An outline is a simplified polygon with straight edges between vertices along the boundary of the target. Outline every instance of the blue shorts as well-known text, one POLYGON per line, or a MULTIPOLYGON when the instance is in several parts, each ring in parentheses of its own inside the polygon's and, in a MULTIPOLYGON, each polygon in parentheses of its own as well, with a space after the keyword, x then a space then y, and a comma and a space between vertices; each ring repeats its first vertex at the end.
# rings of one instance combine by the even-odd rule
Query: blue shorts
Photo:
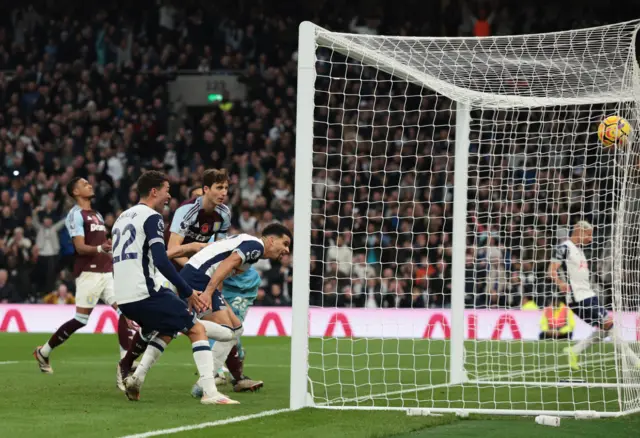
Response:
POLYGON ((180 275, 191 288, 198 291, 204 291, 206 288, 211 278, 205 274, 187 263, 180 272, 180 275))
POLYGON ((599 303, 598 297, 594 296, 579 302, 574 302, 569 306, 578 318, 595 327, 602 327, 608 316, 608 311, 602 306, 599 303))
POLYGON ((185 332, 189 330, 194 326, 196 321, 195 316, 188 308, 183 300, 170 290, 161 287, 159 291, 153 294, 149 297, 140 301, 129 303, 119 305, 119 308, 126 317, 136 322, 144 333, 148 333, 155 331, 162 335, 173 336, 180 332, 185 332))

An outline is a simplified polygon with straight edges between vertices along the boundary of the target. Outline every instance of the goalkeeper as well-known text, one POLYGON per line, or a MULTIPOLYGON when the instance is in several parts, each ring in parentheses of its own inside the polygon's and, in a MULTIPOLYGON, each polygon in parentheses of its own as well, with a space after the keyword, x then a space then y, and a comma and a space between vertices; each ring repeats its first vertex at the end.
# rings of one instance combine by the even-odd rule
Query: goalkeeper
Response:
POLYGON ((575 318, 573 313, 562 300, 555 297, 554 296, 548 306, 544 308, 540 323, 541 331, 539 335, 539 340, 550 339, 572 339, 576 323, 575 318))
MULTIPOLYGON (((240 320, 243 324, 250 307, 256 299, 261 280, 260 276, 254 268, 252 266, 242 274, 233 276, 224 280, 222 292, 224 298, 234 313, 240 320)), ((260 385, 255 385, 251 388, 243 388, 241 385, 242 381, 249 378, 243 374, 244 351, 240 338, 237 345, 230 353, 226 362, 233 378, 232 382, 235 392, 247 390, 255 390, 263 386, 263 381, 256 381, 260 385)), ((216 384, 220 385, 226 383, 224 376, 224 369, 220 369, 216 378, 216 384)), ((201 398, 202 390, 197 384, 192 387, 192 396, 201 398)), ((213 349, 214 340, 210 340, 210 345, 213 349)))

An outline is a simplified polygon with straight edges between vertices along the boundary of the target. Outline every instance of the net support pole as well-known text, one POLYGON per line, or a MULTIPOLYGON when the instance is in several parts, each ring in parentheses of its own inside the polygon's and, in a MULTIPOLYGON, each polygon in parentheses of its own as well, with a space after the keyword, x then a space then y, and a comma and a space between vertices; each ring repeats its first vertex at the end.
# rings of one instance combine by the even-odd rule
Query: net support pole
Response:
POLYGON ((467 199, 470 127, 470 104, 457 102, 456 111, 455 146, 454 185, 453 218, 452 263, 451 305, 450 371, 450 383, 455 385, 468 381, 464 365, 464 337, 465 323, 464 319, 465 301, 466 236, 467 220, 467 199))
POLYGON ((290 397, 290 409, 300 409, 307 406, 308 340, 310 281, 310 271, 312 194, 313 140, 315 69, 315 26, 309 22, 302 22, 299 27, 298 66, 296 143, 294 232, 293 247, 293 258, 291 352, 290 397))

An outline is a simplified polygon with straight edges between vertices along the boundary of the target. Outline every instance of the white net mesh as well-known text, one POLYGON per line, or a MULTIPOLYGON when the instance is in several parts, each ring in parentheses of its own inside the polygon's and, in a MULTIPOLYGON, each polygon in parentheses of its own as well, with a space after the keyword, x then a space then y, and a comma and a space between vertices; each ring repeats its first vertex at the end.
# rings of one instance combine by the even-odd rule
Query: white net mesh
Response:
POLYGON ((436 39, 337 34, 317 29, 313 161, 309 365, 309 390, 316 406, 335 408, 409 408, 569 412, 586 410, 612 414, 638 408, 640 381, 633 351, 639 354, 636 338, 640 245, 640 166, 634 134, 640 128, 636 105, 639 88, 634 47, 639 21, 601 28, 552 34, 478 39, 436 39), (624 344, 598 343, 581 353, 581 370, 572 370, 562 349, 591 334, 593 328, 576 317, 573 340, 541 340, 541 316, 559 294, 547 273, 555 247, 569 236, 572 225, 583 219, 594 225, 594 242, 584 248, 594 290, 613 315, 624 344), (466 248, 453 248, 454 157, 458 145, 468 148, 468 167, 466 248), (594 134, 601 119, 611 113, 627 118, 634 129, 629 146, 606 150, 594 134), (468 139, 456 138, 457 102, 471 105, 468 139), (450 334, 457 329, 464 330, 464 358, 451 357, 450 334), (451 362, 463 359, 468 382, 451 385, 451 362), (464 313, 464 328, 451 327, 452 312, 464 313), (450 308, 452 294, 463 294, 465 308, 450 308), (452 278, 465 277, 464 290, 452 290, 452 278), (457 251, 464 251, 465 265, 456 262, 457 251), (313 321, 326 321, 326 331, 316 328, 313 321), (519 310, 526 302, 540 310, 519 310))

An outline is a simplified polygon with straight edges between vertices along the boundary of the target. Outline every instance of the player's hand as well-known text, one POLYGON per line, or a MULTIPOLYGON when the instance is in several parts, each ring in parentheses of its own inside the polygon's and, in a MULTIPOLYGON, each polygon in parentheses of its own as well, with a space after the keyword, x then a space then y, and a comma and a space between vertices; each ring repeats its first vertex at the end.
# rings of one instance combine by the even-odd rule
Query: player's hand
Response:
MULTIPOLYGON (((188 305, 189 309, 195 310, 197 312, 202 312, 208 308, 206 299, 202 299, 202 292, 194 290, 192 294, 188 299, 188 305)), ((209 306, 210 304, 210 298, 209 300, 209 306)))
POLYGON ((560 283, 562 284, 558 285, 558 289, 563 293, 567 293, 569 292, 569 288, 568 284, 564 283, 560 283))
POLYGON ((199 297, 204 304, 205 306, 205 310, 210 309, 212 306, 212 297, 210 294, 202 292, 199 292, 199 297))
POLYGON ((107 253, 111 252, 112 248, 112 244, 111 239, 108 239, 108 240, 100 245, 102 248, 103 252, 107 253))

